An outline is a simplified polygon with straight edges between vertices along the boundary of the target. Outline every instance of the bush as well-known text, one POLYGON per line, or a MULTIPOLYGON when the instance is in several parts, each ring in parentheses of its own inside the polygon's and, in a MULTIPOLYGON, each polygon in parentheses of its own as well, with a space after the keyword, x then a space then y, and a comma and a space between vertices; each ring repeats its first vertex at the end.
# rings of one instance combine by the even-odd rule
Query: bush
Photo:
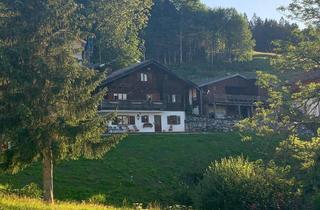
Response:
POLYGON ((37 184, 33 183, 31 183, 27 185, 22 188, 23 189, 18 190, 18 195, 20 196, 32 198, 41 198, 42 195, 42 191, 37 184))
POLYGON ((19 189, 13 189, 8 185, 0 185, 0 193, 4 194, 5 195, 14 195, 22 197, 34 198, 37 199, 41 198, 42 194, 42 190, 38 187, 38 185, 34 183, 32 183, 25 185, 23 188, 19 189))
POLYGON ((106 202, 106 195, 102 194, 97 194, 92 196, 88 199, 89 204, 90 203, 95 204, 105 204, 106 202))
POLYGON ((204 175, 204 178, 200 181, 195 190, 195 194, 193 197, 193 201, 196 208, 201 209, 280 209, 295 208, 295 202, 297 202, 298 194, 295 188, 295 181, 292 179, 287 179, 288 169, 275 166, 275 164, 271 162, 268 166, 263 165, 262 161, 250 162, 242 157, 235 158, 223 159, 220 162, 216 161, 211 164, 204 175))
POLYGON ((4 184, 0 184, 0 196, 2 194, 6 195, 9 194, 10 190, 10 186, 8 184, 2 185, 4 184))

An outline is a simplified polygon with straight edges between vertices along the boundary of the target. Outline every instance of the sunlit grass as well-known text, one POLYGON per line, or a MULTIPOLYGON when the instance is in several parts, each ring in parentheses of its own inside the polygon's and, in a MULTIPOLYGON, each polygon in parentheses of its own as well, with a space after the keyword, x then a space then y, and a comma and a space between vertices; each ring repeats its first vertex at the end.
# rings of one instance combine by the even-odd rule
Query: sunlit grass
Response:
MULTIPOLYGON (((1 196, 0 197, 0 209, 11 210, 104 210, 108 209, 112 210, 121 209, 119 208, 115 208, 110 206, 106 206, 90 204, 79 203, 65 202, 56 202, 56 204, 52 205, 45 204, 45 203, 40 200, 34 199, 15 197, 17 196, 7 196, 3 195, 1 196)), ((123 209, 129 209, 127 208, 120 208, 123 209)))

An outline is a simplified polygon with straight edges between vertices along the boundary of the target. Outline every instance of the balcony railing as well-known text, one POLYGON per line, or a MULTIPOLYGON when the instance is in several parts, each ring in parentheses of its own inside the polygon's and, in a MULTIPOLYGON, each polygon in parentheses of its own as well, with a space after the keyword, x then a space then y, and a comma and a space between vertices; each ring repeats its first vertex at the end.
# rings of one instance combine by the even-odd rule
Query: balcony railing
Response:
POLYGON ((146 110, 165 110, 167 106, 166 105, 166 104, 160 101, 114 101, 104 100, 101 105, 100 108, 102 110, 146 110))
POLYGON ((219 94, 215 94, 208 97, 206 97, 206 102, 210 104, 216 103, 225 104, 242 104, 251 105, 255 103, 255 102, 262 101, 262 102, 266 101, 266 98, 264 97, 258 96, 240 95, 235 95, 219 94))

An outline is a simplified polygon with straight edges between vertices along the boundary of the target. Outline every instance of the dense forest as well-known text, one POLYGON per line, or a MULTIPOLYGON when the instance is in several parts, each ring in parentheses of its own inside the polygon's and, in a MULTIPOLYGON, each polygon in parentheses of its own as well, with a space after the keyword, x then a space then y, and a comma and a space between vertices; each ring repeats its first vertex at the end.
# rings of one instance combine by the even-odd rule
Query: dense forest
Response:
POLYGON ((255 49, 255 50, 261 52, 274 52, 274 46, 273 42, 277 40, 286 41, 295 41, 295 37, 293 34, 294 32, 299 30, 299 28, 297 24, 288 22, 283 18, 282 18, 278 21, 271 19, 266 19, 264 20, 259 17, 255 15, 254 15, 250 22, 250 27, 256 44, 255 49))
POLYGON ((198 1, 183 1, 155 0, 148 26, 145 31, 144 37, 146 42, 146 57, 155 59, 163 63, 168 64, 203 62, 213 63, 217 60, 233 61, 250 59, 254 45, 248 22, 245 16, 239 13, 234 9, 211 9, 206 7, 198 1))

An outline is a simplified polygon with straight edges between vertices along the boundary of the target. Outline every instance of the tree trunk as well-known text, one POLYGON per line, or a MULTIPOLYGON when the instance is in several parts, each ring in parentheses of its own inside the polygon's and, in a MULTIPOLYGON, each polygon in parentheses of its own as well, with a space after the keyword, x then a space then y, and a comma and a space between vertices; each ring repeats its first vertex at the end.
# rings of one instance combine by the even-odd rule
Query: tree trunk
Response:
POLYGON ((50 204, 52 204, 54 203, 53 192, 53 158, 51 146, 50 148, 46 148, 43 152, 43 197, 44 201, 50 204))

